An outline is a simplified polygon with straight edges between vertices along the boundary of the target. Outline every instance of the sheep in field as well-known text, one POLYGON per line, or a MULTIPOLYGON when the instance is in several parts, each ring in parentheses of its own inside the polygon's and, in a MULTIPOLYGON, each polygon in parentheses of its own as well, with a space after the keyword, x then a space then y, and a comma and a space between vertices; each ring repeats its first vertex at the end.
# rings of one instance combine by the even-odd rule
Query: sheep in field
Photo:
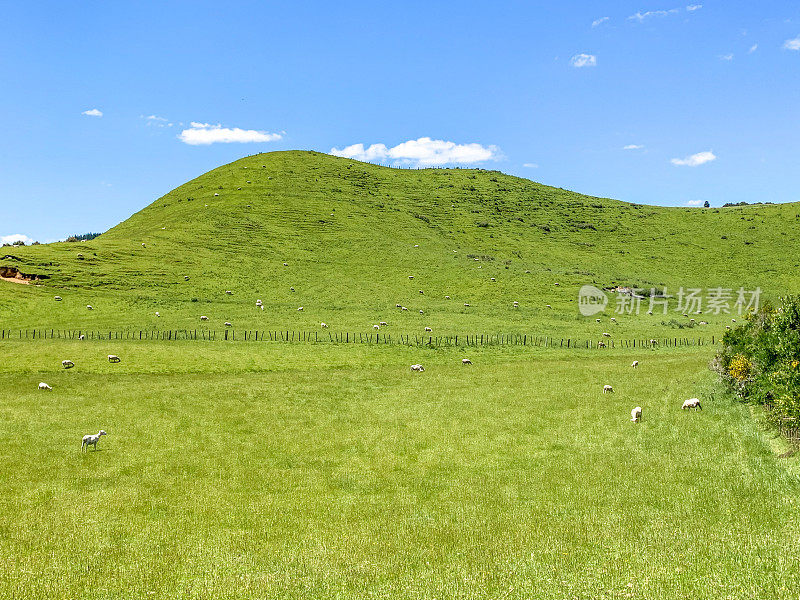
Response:
POLYGON ((200 320, 203 321, 207 321, 210 319, 206 316, 204 315, 200 317, 200 320))
POLYGON ((607 384, 603 386, 603 393, 613 393, 614 391, 612 386, 607 384))
POLYGON ((97 444, 101 436, 108 434, 104 430, 100 430, 97 434, 93 434, 83 436, 82 440, 81 451, 88 451, 88 446, 91 445, 93 446, 95 451, 97 450, 97 444))
POLYGON ((54 299, 56 301, 61 301, 62 299, 63 298, 59 296, 55 296, 54 299))
POLYGON ((74 362, 70 360, 63 360, 62 363, 63 368, 68 369, 73 368, 74 366, 74 362))
POLYGON ((108 358, 109 362, 113 363, 117 363, 120 362, 121 359, 116 355, 115 355, 111 354, 113 355, 108 355, 108 358))
POLYGON ((445 299, 449 299, 447 300, 451 299, 449 295, 447 295, 446 294, 445 299))
POLYGON ((380 326, 376 324, 374 326, 373 324, 373 329, 378 330, 380 329, 380 326))
POLYGON ((599 349, 600 348, 606 348, 606 343, 603 341, 599 341, 597 345, 599 349))
POLYGON ((90 305, 88 305, 86 306, 87 310, 93 310, 93 307, 90 305))
POLYGON ((411 365, 411 371, 416 372, 423 372, 424 370, 423 366, 420 364, 411 365))
POLYGON ((637 368, 639 364, 639 362, 638 360, 634 360, 631 365, 632 368, 637 368))
POLYGON ((611 337, 611 334, 607 332, 603 332, 602 335, 604 337, 611 337))
POLYGON ((288 267, 288 263, 285 262, 284 261, 283 266, 288 267))
POLYGON ((658 340, 654 339, 650 339, 649 341, 652 346, 654 346, 658 345, 658 340))
POLYGON ((304 309, 304 308, 305 307, 301 306, 296 310, 301 311, 305 310, 304 309))
POLYGON ((419 290, 419 293, 424 295, 424 291, 423 290, 419 290))
POLYGON ((385 327, 383 326, 388 326, 388 323, 384 321, 380 321, 379 324, 380 326, 385 327))
POLYGON ((462 361, 462 365, 470 365, 472 364, 471 360, 467 358, 463 358, 462 361))
POLYGON ((414 276, 412 275, 410 275, 408 276, 409 280, 413 280, 414 278, 414 276))
POLYGON ((225 327, 232 327, 232 323, 227 321, 224 323, 225 327))
POLYGON ((85 336, 84 334, 80 334, 78 338, 80 340, 78 341, 82 341, 85 340, 85 336))
POLYGON ((597 318, 596 321, 598 323, 602 322, 601 321, 601 319, 597 318))
POLYGON ((185 276, 184 277, 185 281, 188 281, 189 280, 189 276, 187 275, 185 276))
POLYGON ((426 332, 432 332, 432 328, 430 327, 425 327, 424 330, 426 332))
POLYGON ((547 303, 546 308, 551 309, 552 309, 552 307, 549 303, 548 305, 547 303))
POLYGON ((156 317, 160 317, 160 315, 161 317, 160 312, 157 311, 155 314, 156 317))
POLYGON ((231 290, 227 290, 224 292, 228 295, 232 295, 232 291, 231 290))
POLYGON ((635 423, 640 421, 642 417, 642 408, 638 406, 631 410, 631 421, 635 423))
POLYGON ((616 319, 617 318, 611 317, 610 320, 615 323, 617 322, 616 319))
POLYGON ((320 326, 322 327, 320 328, 328 328, 328 326, 325 322, 321 322, 320 326))
POLYGON ((698 410, 702 410, 702 407, 698 398, 692 398, 685 401, 682 406, 682 410, 693 409, 698 410))
POLYGON ((424 312, 421 308, 420 310, 420 314, 424 314, 424 312))
POLYGON ((38 389, 41 390, 52 391, 52 388, 48 384, 44 382, 40 382, 38 385, 38 389))
POLYGON ((256 306, 259 307, 263 306, 263 303, 261 299, 257 299, 256 302, 256 306))
POLYGON ((469 303, 465 303, 464 306, 465 307, 470 307, 470 304, 469 303))
POLYGON ((401 303, 400 305, 399 303, 394 306, 397 308, 402 308, 401 303))
POLYGON ((404 306, 402 306, 401 309, 403 311, 408 311, 408 308, 404 306))
POLYGON ((495 282, 496 280, 496 278, 493 277, 489 279, 492 280, 490 281, 495 282))

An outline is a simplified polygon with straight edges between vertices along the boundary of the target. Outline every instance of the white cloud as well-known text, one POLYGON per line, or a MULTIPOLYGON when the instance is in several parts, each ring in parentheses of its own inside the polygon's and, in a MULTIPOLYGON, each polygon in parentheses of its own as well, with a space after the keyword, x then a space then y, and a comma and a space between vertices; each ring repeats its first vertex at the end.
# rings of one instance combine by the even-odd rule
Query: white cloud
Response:
POLYGON ((693 12, 702 8, 704 6, 700 4, 693 4, 695 5, 690 5, 686 6, 686 10, 690 12, 693 12))
POLYGON ((789 40, 786 40, 783 46, 784 49, 796 51, 800 50, 800 36, 789 40))
POLYGON ((702 200, 691 200, 687 202, 686 201, 686 206, 700 206, 702 205, 704 201, 702 200))
POLYGON ((140 118, 144 120, 147 126, 157 127, 162 128, 168 127, 172 127, 174 125, 166 118, 155 115, 151 115, 147 116, 143 115, 140 115, 140 118))
POLYGON ((369 162, 392 161, 395 165, 420 166, 438 166, 448 164, 469 164, 491 160, 498 160, 501 156, 500 149, 493 145, 485 146, 475 143, 462 144, 441 140, 434 140, 428 137, 422 137, 416 140, 410 140, 390 148, 383 144, 373 144, 365 148, 364 144, 359 143, 348 146, 342 149, 332 148, 329 154, 369 162))
POLYGON ((686 157, 682 159, 675 158, 671 159, 671 164, 678 166, 687 166, 694 167, 713 161, 717 158, 712 151, 704 151, 686 157))
POLYGON ((599 18, 592 22, 591 27, 593 28, 598 26, 610 20, 609 16, 606 16, 599 18))
POLYGON ((639 22, 643 22, 646 19, 653 17, 662 17, 677 13, 679 9, 670 9, 668 10, 662 10, 648 11, 644 13, 638 12, 628 17, 628 20, 635 20, 639 22))
POLYGON ((596 56, 588 54, 582 53, 572 57, 570 62, 572 66, 577 68, 588 67, 592 67, 596 66, 597 62, 596 56))
POLYGON ((12 235, 0 236, 0 244, 12 244, 18 241, 22 241, 29 245, 31 243, 35 240, 23 234, 10 234, 12 235))
POLYGON ((631 144, 630 144, 623 147, 623 150, 637 150, 642 149, 645 147, 643 145, 631 144))
POLYGON ((751 54, 755 52, 758 48, 758 44, 756 43, 751 46, 748 51, 748 54, 751 54))
POLYGON ((98 109, 94 108, 82 112, 81 114, 88 116, 97 117, 101 117, 103 116, 103 112, 98 109))
POLYGON ((275 141, 282 138, 282 134, 256 130, 245 130, 238 128, 225 128, 220 124, 214 125, 206 123, 190 122, 190 129, 185 129, 177 136, 181 141, 190 145, 207 145, 215 143, 259 143, 275 141))
POLYGON ((536 163, 525 163, 524 162, 523 167, 528 168, 539 168, 539 165, 536 163))
POLYGON ((734 57, 735 56, 731 53, 728 54, 720 55, 719 58, 724 61, 732 61, 734 57))

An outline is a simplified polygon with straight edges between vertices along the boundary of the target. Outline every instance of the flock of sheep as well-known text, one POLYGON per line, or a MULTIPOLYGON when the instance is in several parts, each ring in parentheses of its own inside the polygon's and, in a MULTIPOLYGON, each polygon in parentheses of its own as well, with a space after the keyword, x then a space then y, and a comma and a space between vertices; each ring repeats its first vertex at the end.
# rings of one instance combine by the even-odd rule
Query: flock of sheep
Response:
MULTIPOLYGON (((682 406, 682 410, 703 410, 699 398, 690 398, 683 402, 682 406)), ((631 410, 631 421, 637 423, 641 421, 643 412, 642 407, 638 406, 631 410)), ((424 372, 425 370, 422 364, 413 364, 410 368, 412 372, 424 372)), ((605 384, 602 389, 602 393, 614 393, 613 386, 609 384, 605 384)), ((469 358, 462 358, 462 365, 471 365, 472 363, 469 358)), ((634 360, 631 365, 632 368, 636 368, 640 365, 638 360, 634 360)))

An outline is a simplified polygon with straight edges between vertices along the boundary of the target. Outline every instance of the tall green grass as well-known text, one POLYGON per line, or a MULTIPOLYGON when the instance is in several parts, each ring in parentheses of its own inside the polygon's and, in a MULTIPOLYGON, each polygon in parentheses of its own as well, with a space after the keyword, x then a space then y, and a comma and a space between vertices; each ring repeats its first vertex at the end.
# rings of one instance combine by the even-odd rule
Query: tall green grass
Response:
POLYGON ((0 377, 0 597, 17 598, 513 598, 795 598, 799 583, 798 479, 774 455, 744 408, 719 392, 707 367, 708 351, 578 353, 569 357, 553 351, 470 350, 322 345, 54 342, 5 343, 0 377), (81 435, 101 429, 108 431, 95 452, 79 453, 81 435), (703 412, 684 413, 679 406, 690 395, 704 398, 703 412), (642 423, 631 424, 628 413, 637 404, 645 409, 642 423), (63 357, 76 361, 74 370, 60 369, 63 357), (411 362, 424 363, 425 373, 410 373, 411 362), (38 381, 50 382, 53 392, 38 392, 38 381), (108 353, 120 354, 122 363, 108 364, 108 353), (605 383, 614 384, 615 394, 601 394, 605 383), (639 369, 629 368, 633 356, 642 360, 639 369))

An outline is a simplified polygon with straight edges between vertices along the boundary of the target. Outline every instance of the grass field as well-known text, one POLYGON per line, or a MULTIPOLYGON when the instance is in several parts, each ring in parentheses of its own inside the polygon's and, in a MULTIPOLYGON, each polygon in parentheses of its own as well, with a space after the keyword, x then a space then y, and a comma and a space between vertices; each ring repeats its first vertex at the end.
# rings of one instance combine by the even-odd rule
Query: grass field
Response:
POLYGON ((710 350, 588 353, 492 348, 471 350, 293 344, 5 342, 0 372, 0 597, 7 598, 643 598, 797 598, 800 576, 797 469, 793 459, 777 459, 770 439, 746 409, 719 392, 707 367, 710 350), (95 452, 79 453, 80 436, 103 428, 108 431, 95 452), (681 412, 681 401, 695 395, 704 399, 703 412, 681 412), (644 407, 644 422, 632 424, 628 413, 636 404, 644 407), (421 361, 427 371, 415 375, 407 367, 421 361), (59 366, 65 357, 77 363, 69 372, 59 366), (110 365, 105 356, 119 353, 123 362, 110 365), (50 383, 53 392, 38 392, 38 381, 50 383), (615 394, 600 393, 605 383, 614 384, 615 394))
MULTIPOLYGON (((50 277, 39 287, 0 282, 0 327, 169 329, 220 328, 226 320, 239 329, 314 329, 323 321, 338 331, 371 331, 374 324, 386 320, 394 332, 419 333, 428 325, 441 334, 511 331, 554 336, 594 337, 608 330, 614 299, 601 324, 578 314, 576 299, 581 285, 655 287, 674 295, 680 288, 762 288, 766 299, 800 287, 796 241, 800 233, 800 209, 796 203, 715 209, 654 207, 586 196, 492 171, 473 169, 398 170, 310 152, 292 151, 255 155, 218 168, 180 186, 94 240, 83 243, 60 243, 0 250, 0 265, 50 277), (255 299, 262 299, 266 310, 256 310, 255 299)), ((691 323, 673 306, 668 315, 647 315, 646 302, 639 316, 619 315, 613 335, 659 337, 672 335, 691 323)), ((731 315, 705 313, 707 336, 723 332, 731 315)))

